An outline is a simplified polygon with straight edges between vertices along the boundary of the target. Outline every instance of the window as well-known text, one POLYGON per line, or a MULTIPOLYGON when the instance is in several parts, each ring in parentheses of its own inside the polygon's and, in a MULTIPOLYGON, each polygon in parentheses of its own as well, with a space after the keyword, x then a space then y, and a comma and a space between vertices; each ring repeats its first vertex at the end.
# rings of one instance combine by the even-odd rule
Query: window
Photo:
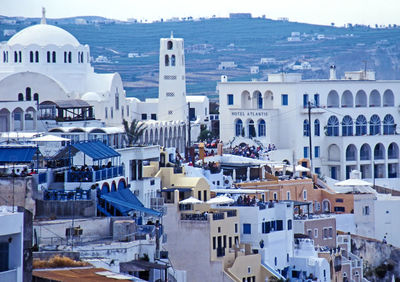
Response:
POLYGON ((307 199, 307 190, 303 190, 303 200, 306 201, 307 199))
POLYGON ((277 198, 277 192, 274 192, 273 194, 273 198, 276 202, 277 198))
POLYGON ((242 133, 243 129, 243 123, 241 119, 238 119, 235 124, 235 136, 242 136, 243 134, 242 135, 243 131, 242 133))
POLYGON ((22 93, 19 93, 18 96, 18 101, 23 101, 24 99, 24 97, 22 93))
POLYGON ((52 62, 55 63, 56 63, 56 53, 54 50, 52 53, 52 62))
POLYGON ((214 235, 213 240, 213 248, 215 251, 216 247, 216 238, 214 235))
POLYGON ((173 42, 172 41, 168 41, 167 44, 167 48, 168 50, 172 50, 173 46, 173 42))
POLYGON ((348 115, 347 115, 343 118, 342 123, 342 136, 352 136, 353 134, 353 122, 352 118, 348 115))
POLYGON ((51 61, 51 55, 50 51, 47 51, 47 63, 50 63, 51 61))
POLYGON ((169 66, 169 56, 167 55, 165 55, 165 66, 169 66))
POLYGON ((333 238, 333 229, 334 228, 330 227, 329 228, 328 234, 329 238, 333 238))
POLYGON ((292 230, 292 221, 290 218, 288 221, 288 230, 292 230))
POLYGON ((34 61, 34 56, 33 51, 30 51, 30 63, 33 63, 34 61))
POLYGON ((303 121, 303 136, 309 136, 310 132, 309 122, 307 119, 303 121))
POLYGON ((303 148, 304 152, 303 155, 304 153, 304 158, 308 158, 309 154, 308 152, 309 148, 310 147, 305 147, 303 148))
POLYGON ((309 97, 308 99, 308 94, 303 94, 303 107, 306 108, 308 107, 309 97))
POLYGON ((251 224, 245 223, 243 225, 243 234, 251 234, 251 224))
POLYGON ((1 242, 0 245, 0 272, 7 271, 9 270, 9 243, 7 242, 1 242))
POLYGON ((383 122, 383 134, 386 135, 391 135, 395 134, 395 129, 396 125, 394 123, 394 119, 392 115, 389 114, 385 116, 383 122))
POLYGON ((175 56, 176 55, 172 55, 171 58, 171 66, 175 66, 176 62, 174 61, 176 61, 175 56))
POLYGON ((22 53, 20 50, 18 53, 19 61, 20 64, 22 61, 22 53))
POLYGON ((263 101, 262 94, 260 93, 258 93, 258 109, 262 109, 263 107, 263 101))
POLYGON ((287 191, 287 200, 290 200, 290 191, 287 191))
POLYGON ((68 55, 68 63, 72 63, 72 52, 69 52, 68 55))
POLYGON ((68 52, 64 51, 64 63, 67 63, 67 53, 68 52))
POLYGON ((343 203, 344 202, 343 198, 337 198, 334 200, 338 203, 343 203))
POLYGON ((147 120, 147 114, 145 113, 144 112, 141 116, 142 121, 143 120, 147 120))
POLYGON ((356 136, 360 136, 368 134, 367 133, 367 121, 364 115, 359 115, 356 120, 356 136))
POLYGON ((319 107, 320 105, 320 99, 319 94, 314 94, 314 105, 315 107, 319 107))
POLYGON ((314 156, 315 158, 319 158, 320 154, 320 146, 315 146, 314 151, 314 156))
POLYGON ((35 51, 35 62, 38 63, 39 61, 39 52, 37 51, 35 51))
POLYGON ((334 207, 334 211, 337 212, 345 212, 345 207, 334 207))
POLYGON ((314 238, 318 238, 318 230, 316 227, 314 230, 314 238))
POLYGON ((288 94, 282 94, 281 96, 281 100, 282 106, 287 106, 288 104, 288 94))
POLYGON ((15 63, 18 62, 18 55, 16 51, 14 51, 14 61, 15 63))
POLYGON ((320 136, 320 123, 318 119, 317 118, 314 122, 314 135, 316 136, 320 136))
POLYGON ((370 135, 373 135, 380 134, 381 131, 380 130, 381 122, 379 116, 375 115, 373 115, 370 120, 370 135))
POLYGON ((307 232, 308 237, 311 238, 312 238, 312 230, 310 229, 308 229, 307 232))
POLYGON ((110 114, 112 120, 113 118, 113 107, 110 108, 110 114))
POLYGON ((264 120, 259 120, 258 123, 258 136, 266 136, 266 125, 264 120))
POLYGON ((105 117, 107 120, 108 116, 108 109, 109 108, 105 107, 105 117))
POLYGON ((321 168, 319 167, 315 167, 315 174, 320 175, 321 173, 321 168))
POLYGON ((239 224, 235 223, 235 233, 238 233, 238 225, 239 224))
POLYGON ((157 114, 153 113, 151 115, 151 120, 157 120, 157 114))
POLYGON ((126 114, 129 118, 129 105, 126 105, 126 114))
POLYGON ((274 260, 275 266, 277 266, 277 258, 276 256, 274 260))
POLYGON ((227 97, 227 104, 229 105, 233 105, 234 103, 234 95, 232 94, 228 94, 227 97))
POLYGON ((369 215, 370 213, 369 206, 364 206, 363 209, 363 215, 369 215))
POLYGON ((32 88, 28 87, 26 89, 26 99, 25 97, 26 101, 31 101, 31 89, 32 88))
POLYGON ((278 231, 282 231, 283 229, 283 221, 281 220, 277 220, 276 223, 276 230, 278 231))
POLYGON ((327 128, 327 136, 339 136, 339 122, 336 116, 332 116, 328 119, 327 128))

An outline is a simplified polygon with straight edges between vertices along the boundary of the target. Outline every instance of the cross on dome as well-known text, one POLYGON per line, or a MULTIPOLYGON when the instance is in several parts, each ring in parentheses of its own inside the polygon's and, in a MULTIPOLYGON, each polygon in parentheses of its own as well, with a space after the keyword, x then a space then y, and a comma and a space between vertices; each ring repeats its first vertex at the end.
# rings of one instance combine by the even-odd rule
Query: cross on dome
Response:
POLYGON ((41 24, 46 24, 46 16, 45 13, 46 15, 46 11, 45 7, 42 7, 42 13, 41 24))

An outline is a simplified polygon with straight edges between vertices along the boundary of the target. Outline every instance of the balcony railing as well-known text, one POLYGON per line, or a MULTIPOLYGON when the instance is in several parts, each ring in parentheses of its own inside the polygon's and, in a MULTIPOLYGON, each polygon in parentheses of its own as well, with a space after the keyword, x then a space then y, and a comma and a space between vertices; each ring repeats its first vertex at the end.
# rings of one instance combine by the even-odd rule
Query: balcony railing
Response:
POLYGON ((181 220, 192 220, 203 221, 207 221, 208 219, 208 215, 204 213, 202 214, 183 213, 181 215, 181 220))
POLYGON ((104 180, 124 175, 123 170, 123 166, 113 166, 115 167, 104 168, 97 170, 90 169, 87 171, 74 171, 72 170, 68 171, 68 182, 92 182, 104 180))
POLYGON ((213 220, 223 220, 224 218, 224 213, 213 213, 213 220))

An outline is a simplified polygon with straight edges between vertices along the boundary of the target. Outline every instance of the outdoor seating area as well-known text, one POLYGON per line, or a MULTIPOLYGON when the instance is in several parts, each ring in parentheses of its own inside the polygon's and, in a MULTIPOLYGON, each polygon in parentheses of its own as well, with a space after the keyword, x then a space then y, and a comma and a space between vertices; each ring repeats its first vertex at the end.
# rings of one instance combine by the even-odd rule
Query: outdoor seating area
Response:
POLYGON ((91 191, 89 190, 76 189, 75 191, 71 191, 65 192, 67 191, 51 190, 44 190, 43 193, 43 199, 46 200, 60 201, 77 200, 90 200, 91 198, 91 191))

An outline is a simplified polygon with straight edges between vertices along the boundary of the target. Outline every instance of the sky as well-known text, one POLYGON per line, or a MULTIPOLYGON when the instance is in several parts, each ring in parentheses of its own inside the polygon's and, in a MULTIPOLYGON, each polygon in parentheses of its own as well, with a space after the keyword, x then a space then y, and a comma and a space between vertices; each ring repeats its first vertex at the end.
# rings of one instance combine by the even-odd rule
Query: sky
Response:
POLYGON ((268 18, 275 19, 286 16, 291 21, 329 25, 334 22, 337 27, 349 23, 355 24, 376 25, 400 24, 400 0, 386 0, 382 1, 374 0, 257 0, 185 0, 53 0, 0 0, 0 15, 8 16, 41 17, 41 7, 45 7, 47 18, 57 18, 79 16, 101 16, 114 19, 126 20, 130 18, 150 21, 175 17, 210 17, 214 14, 218 17, 226 17, 231 13, 243 12, 250 13, 255 17, 264 15, 268 18))

